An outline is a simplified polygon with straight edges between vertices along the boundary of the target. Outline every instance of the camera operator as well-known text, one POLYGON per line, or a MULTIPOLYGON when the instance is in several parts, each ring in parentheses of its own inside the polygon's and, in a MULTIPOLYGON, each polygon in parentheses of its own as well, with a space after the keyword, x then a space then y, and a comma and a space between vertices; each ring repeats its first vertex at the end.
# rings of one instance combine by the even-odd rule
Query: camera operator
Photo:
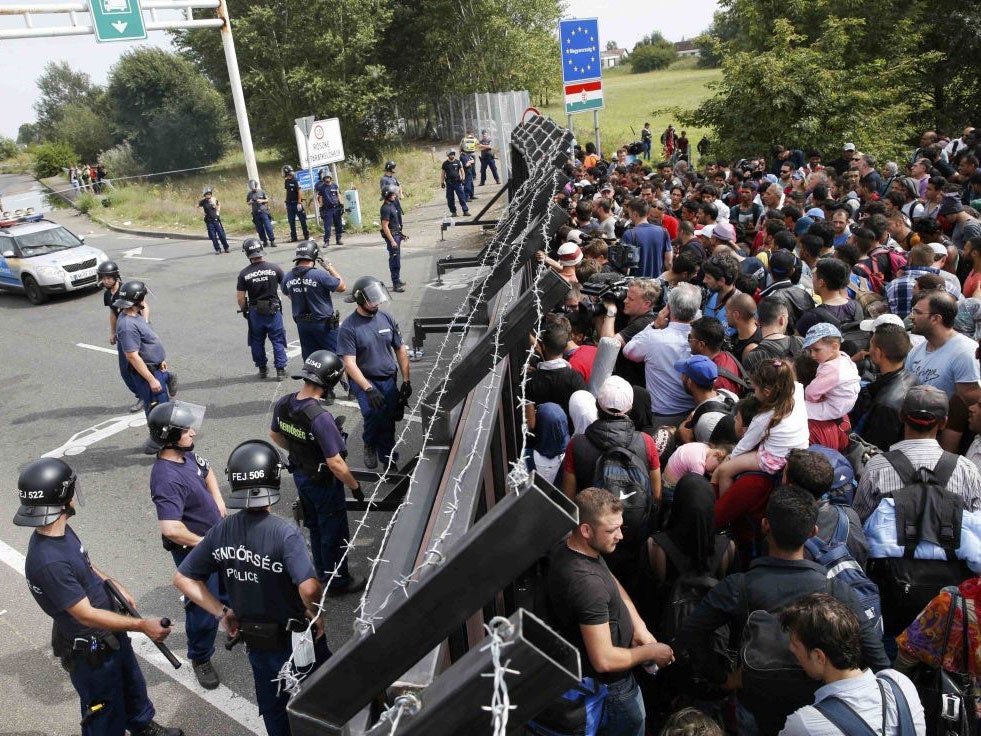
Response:
MULTIPOLYGON (((598 327, 598 337, 614 337, 622 347, 641 331, 653 323, 657 316, 654 307, 660 300, 660 287, 653 279, 639 278, 630 282, 622 299, 622 308, 612 297, 603 299, 606 310, 598 327), (615 331, 618 313, 622 313, 626 321, 617 333, 615 331)), ((624 359, 622 352, 617 358, 614 373, 624 378, 633 385, 645 386, 644 365, 624 359)))

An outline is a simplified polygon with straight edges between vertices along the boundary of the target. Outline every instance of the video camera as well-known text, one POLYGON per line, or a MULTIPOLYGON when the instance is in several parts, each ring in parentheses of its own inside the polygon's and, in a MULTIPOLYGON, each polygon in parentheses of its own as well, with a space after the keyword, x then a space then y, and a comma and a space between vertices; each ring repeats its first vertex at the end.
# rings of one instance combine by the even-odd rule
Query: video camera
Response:
POLYGON ((631 270, 640 267, 640 251, 639 247, 619 241, 608 246, 608 251, 607 258, 610 265, 622 274, 627 275, 631 270))
POLYGON ((633 278, 614 273, 594 274, 593 276, 580 287, 584 297, 589 297, 589 301, 580 302, 580 309, 585 309, 591 316, 603 316, 606 312, 605 302, 615 302, 618 307, 622 305, 633 278))

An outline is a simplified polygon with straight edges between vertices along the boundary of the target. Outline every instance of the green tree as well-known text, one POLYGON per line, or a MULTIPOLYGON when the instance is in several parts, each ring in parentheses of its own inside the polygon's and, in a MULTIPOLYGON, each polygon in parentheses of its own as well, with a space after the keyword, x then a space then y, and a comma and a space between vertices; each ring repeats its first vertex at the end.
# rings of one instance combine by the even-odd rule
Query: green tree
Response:
POLYGON ((227 147, 229 122, 224 102, 219 92, 184 57, 156 48, 142 47, 125 53, 111 70, 105 100, 112 111, 115 126, 131 144, 135 157, 150 171, 162 171, 209 164, 221 158, 227 147))
POLYGON ((738 27, 729 13, 718 11, 713 14, 713 21, 707 30, 694 39, 695 44, 700 51, 697 64, 701 68, 715 68, 721 65, 723 45, 735 41, 738 33, 738 27))
POLYGON ((694 110, 678 114, 683 124, 713 128, 718 152, 724 156, 744 155, 750 151, 763 151, 779 141, 800 147, 834 150, 845 140, 852 141, 861 149, 883 156, 898 156, 912 131, 909 121, 918 111, 921 99, 904 93, 906 80, 916 70, 917 59, 872 59, 858 65, 850 61, 847 37, 854 29, 832 18, 826 21, 817 41, 808 44, 787 19, 779 19, 773 24, 769 48, 761 53, 750 51, 727 52, 722 63, 722 79, 714 85, 715 94, 694 110))
POLYGON ((92 84, 88 74, 75 71, 66 61, 58 62, 47 62, 36 82, 39 94, 33 106, 37 116, 37 126, 41 138, 48 139, 52 138, 59 123, 62 119, 81 107, 89 107, 100 92, 99 88, 92 84))
POLYGON ((36 178, 43 178, 55 176, 76 163, 78 159, 76 152, 65 142, 47 142, 36 145, 32 150, 32 167, 36 178))
POLYGON ((4 136, 0 136, 0 161, 15 156, 19 150, 18 144, 13 139, 4 136))
MULTIPOLYGON (((294 119, 309 115, 340 118, 346 153, 374 153, 390 119, 395 89, 392 76, 380 62, 379 44, 392 12, 388 4, 370 0, 337 0, 331 3, 310 3, 303 0, 274 0, 265 4, 246 0, 228 0, 243 85, 253 133, 259 143, 276 148, 281 155, 295 161, 294 119)), ((174 40, 181 52, 200 69, 223 95, 230 109, 231 97, 219 34, 209 30, 177 32, 174 40)), ((415 44, 403 44, 400 51, 408 57, 416 53, 415 44)), ((401 59, 392 59, 391 67, 396 68, 401 59)))
POLYGON ((113 133, 109 114, 96 112, 94 108, 88 105, 78 105, 67 111, 53 124, 49 139, 64 141, 80 156, 83 161, 95 162, 101 152, 111 147, 119 141, 113 133))
POLYGON ((666 68, 677 59, 677 52, 673 48, 668 48, 651 45, 644 45, 634 48, 628 58, 633 73, 641 73, 666 68))
POLYGON ((608 40, 605 46, 605 50, 612 51, 616 50, 620 47, 617 42, 613 40, 608 40))
POLYGON ((21 145, 28 145, 41 142, 40 130, 36 123, 23 123, 18 127, 17 143, 21 145))

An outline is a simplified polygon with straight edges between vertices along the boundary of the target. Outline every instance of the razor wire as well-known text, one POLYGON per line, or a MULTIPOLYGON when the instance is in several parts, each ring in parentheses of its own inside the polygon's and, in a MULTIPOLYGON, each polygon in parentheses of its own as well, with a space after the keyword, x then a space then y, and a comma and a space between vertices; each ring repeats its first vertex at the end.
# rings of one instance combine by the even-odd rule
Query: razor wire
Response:
POLYGON ((501 663, 501 652, 513 643, 511 639, 514 633, 514 628, 508 619, 497 615, 485 626, 488 636, 488 643, 482 647, 481 651, 490 650, 493 671, 489 673, 481 673, 483 677, 493 678, 491 706, 482 706, 482 709, 491 713, 494 736, 506 736, 507 728, 510 711, 518 707, 511 704, 505 675, 521 675, 519 671, 510 669, 510 660, 501 663))

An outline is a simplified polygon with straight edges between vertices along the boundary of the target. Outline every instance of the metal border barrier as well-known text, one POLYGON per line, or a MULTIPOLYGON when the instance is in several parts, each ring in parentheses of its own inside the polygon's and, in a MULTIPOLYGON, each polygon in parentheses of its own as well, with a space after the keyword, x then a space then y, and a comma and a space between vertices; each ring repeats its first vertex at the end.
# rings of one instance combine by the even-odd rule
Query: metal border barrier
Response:
POLYGON ((459 343, 457 360, 418 406, 428 433, 398 516, 375 560, 354 636, 304 682, 288 707, 293 736, 434 733, 494 734, 500 727, 487 710, 502 678, 513 701, 508 729, 527 721, 582 676, 577 651, 522 607, 514 584, 577 524, 576 507, 553 485, 524 470, 523 384, 529 353, 528 335, 540 325, 544 313, 566 298, 570 287, 551 270, 538 268, 533 253, 546 244, 569 217, 553 200, 569 181, 561 171, 572 135, 549 119, 536 116, 512 130, 510 149, 512 169, 510 203, 480 258, 482 268, 456 314, 467 314, 463 330, 455 318, 445 318, 444 345, 459 343), (523 664, 503 676, 487 652, 488 622, 508 616, 507 658, 523 664))

